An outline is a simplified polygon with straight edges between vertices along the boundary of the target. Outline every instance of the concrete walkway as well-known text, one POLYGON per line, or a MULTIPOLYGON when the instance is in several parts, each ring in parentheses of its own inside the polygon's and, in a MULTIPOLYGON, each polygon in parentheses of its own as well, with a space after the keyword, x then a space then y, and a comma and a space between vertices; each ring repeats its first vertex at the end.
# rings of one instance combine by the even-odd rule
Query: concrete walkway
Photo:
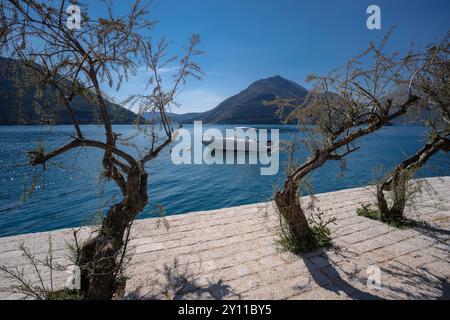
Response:
MULTIPOLYGON (((318 204, 328 217, 336 217, 336 224, 331 226, 334 247, 324 250, 319 250, 303 257, 278 252, 275 242, 277 216, 271 203, 264 203, 167 217, 168 230, 161 219, 147 219, 136 221, 130 246, 131 260, 126 270, 128 278, 125 299, 389 299, 450 299, 450 177, 427 179, 436 193, 425 192, 417 197, 415 207, 409 210, 408 217, 427 222, 423 226, 402 230, 356 215, 356 207, 373 201, 373 188, 357 188, 318 195, 318 204), (368 275, 379 280, 367 286, 368 275)), ((48 237, 52 239, 54 260, 64 265, 69 263, 66 241, 72 241, 71 230, 66 229, 55 231, 0 238, 0 265, 22 268, 26 278, 36 280, 36 274, 18 249, 22 242, 40 259, 44 259, 48 248, 48 237)), ((68 275, 57 271, 54 275, 54 287, 59 287, 65 283, 68 275)), ((0 288, 11 288, 12 282, 0 273, 0 288)), ((0 299, 21 298, 20 294, 0 292, 0 299)), ((42 267, 44 282, 49 274, 42 267)), ((87 237, 87 230, 82 230, 82 237, 87 237)), ((303 198, 304 203, 310 200, 303 198)))

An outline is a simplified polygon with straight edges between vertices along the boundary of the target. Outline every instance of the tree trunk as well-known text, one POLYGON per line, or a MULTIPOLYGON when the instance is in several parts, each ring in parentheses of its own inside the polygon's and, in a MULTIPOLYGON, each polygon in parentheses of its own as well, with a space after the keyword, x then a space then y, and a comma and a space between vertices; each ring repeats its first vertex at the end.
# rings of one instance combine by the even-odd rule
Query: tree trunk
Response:
POLYGON ((397 188, 396 193, 394 196, 392 207, 390 209, 389 215, 389 219, 392 219, 398 221, 403 219, 407 200, 407 185, 408 181, 402 178, 398 183, 399 184, 401 183, 402 185, 397 185, 397 188))
POLYGON ((275 201, 278 211, 286 221, 288 225, 290 233, 297 243, 302 243, 309 242, 313 239, 313 234, 309 226, 305 215, 301 207, 299 197, 299 184, 294 182, 291 180, 286 180, 283 191, 277 191, 275 195, 275 201))
POLYGON ((389 214, 389 207, 384 195, 383 188, 383 186, 382 185, 378 185, 376 194, 378 206, 379 209, 382 217, 383 217, 389 214))
POLYGON ((407 198, 407 185, 410 178, 410 173, 405 169, 399 168, 391 174, 388 178, 377 186, 377 197, 378 205, 381 215, 382 220, 387 221, 401 221, 404 217, 404 212, 406 204, 407 198), (392 204, 390 208, 385 198, 384 191, 389 191, 393 193, 392 204))
POLYGON ((382 220, 386 221, 389 220, 394 220, 398 221, 403 219, 406 202, 406 192, 405 187, 400 190, 396 190, 402 194, 395 195, 392 206, 390 208, 385 198, 384 192, 382 186, 377 186, 377 191, 376 195, 378 204, 378 207, 380 211, 382 220))
POLYGON ((84 294, 84 298, 90 300, 102 300, 111 299, 114 293, 116 286, 116 272, 120 266, 117 265, 117 256, 123 246, 124 237, 126 229, 135 218, 144 208, 148 201, 147 192, 147 173, 142 169, 134 168, 128 173, 126 193, 121 202, 111 207, 102 223, 99 233, 94 237, 85 242, 82 246, 78 263, 81 270, 81 289, 84 294))
POLYGON ((415 154, 401 162, 382 182, 377 185, 377 191, 376 193, 378 205, 383 220, 396 220, 398 221, 404 218, 404 212, 407 200, 408 184, 407 186, 409 180, 408 171, 415 171, 424 166, 431 157, 440 150, 446 152, 450 151, 450 141, 448 136, 437 136, 432 141, 427 144, 415 154), (384 195, 384 191, 389 191, 394 193, 393 202, 390 209, 384 195))

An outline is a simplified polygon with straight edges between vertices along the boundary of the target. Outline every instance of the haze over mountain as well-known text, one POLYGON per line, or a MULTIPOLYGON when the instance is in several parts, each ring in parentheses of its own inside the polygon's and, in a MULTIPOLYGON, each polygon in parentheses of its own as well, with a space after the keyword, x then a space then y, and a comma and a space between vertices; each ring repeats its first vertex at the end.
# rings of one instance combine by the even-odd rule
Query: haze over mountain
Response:
MULTIPOLYGON (((4 72, 7 64, 11 63, 15 66, 20 66, 20 62, 0 57, 0 124, 6 124, 10 125, 19 124, 71 124, 71 119, 67 110, 62 106, 58 106, 56 104, 50 104, 41 115, 40 111, 35 109, 34 102, 34 90, 28 90, 22 98, 19 104, 16 103, 17 89, 11 74, 4 72)), ((72 106, 74 111, 80 124, 91 124, 98 123, 97 117, 91 104, 85 99, 81 97, 73 97, 72 106)), ((131 124, 136 120, 137 115, 131 111, 121 107, 113 102, 107 101, 107 106, 112 123, 117 124, 131 124)), ((56 93, 55 89, 51 88, 44 91, 42 101, 50 100, 55 102, 56 93)))

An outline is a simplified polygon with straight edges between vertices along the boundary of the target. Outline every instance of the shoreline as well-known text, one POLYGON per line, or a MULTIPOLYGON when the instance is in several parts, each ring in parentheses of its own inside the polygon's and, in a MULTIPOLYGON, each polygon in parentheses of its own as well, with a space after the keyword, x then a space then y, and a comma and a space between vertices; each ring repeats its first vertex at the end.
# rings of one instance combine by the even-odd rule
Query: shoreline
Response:
MULTIPOLYGON (((238 204, 225 207, 214 208, 210 208, 202 210, 194 211, 184 211, 165 215, 165 218, 176 216, 182 216, 188 214, 195 214, 205 212, 209 212, 226 209, 231 209, 239 207, 251 206, 270 202, 272 201, 262 201, 264 202, 248 203, 238 204)), ((3 235, 0 234, 0 241, 2 238, 24 236, 35 234, 47 233, 57 231, 64 231, 68 232, 75 228, 85 228, 90 226, 88 223, 80 225, 58 228, 43 230, 32 232, 23 232, 15 234, 3 235)), ((318 195, 342 192, 348 190, 367 188, 373 187, 373 184, 368 184, 368 185, 352 187, 343 187, 332 191, 328 191, 317 193, 315 194, 318 195)), ((450 175, 446 176, 442 176, 436 175, 437 176, 418 177, 421 179, 429 179, 450 178, 450 175)), ((149 219, 157 219, 160 217, 139 217, 134 221, 139 221, 149 219)), ((304 198, 308 196, 302 196, 304 198)))
MULTIPOLYGON (((419 206, 408 213, 410 217, 426 221, 429 230, 414 228, 401 230, 356 215, 356 207, 373 199, 370 187, 362 187, 317 194, 319 207, 329 216, 337 217, 336 225, 332 226, 333 248, 319 250, 302 257, 280 252, 276 249, 273 232, 277 217, 270 202, 254 204, 215 210, 194 212, 166 217, 169 228, 156 218, 137 219, 134 225, 130 244, 131 262, 126 272, 128 279, 125 290, 125 299, 147 298, 222 299, 341 299, 377 298, 398 299, 434 299, 440 297, 450 297, 445 281, 450 282, 450 177, 427 178, 438 194, 438 203, 426 194, 419 195, 419 206), (366 268, 373 263, 382 269, 382 281, 387 285, 379 290, 368 290, 366 286, 366 268), (180 293, 172 287, 167 272, 176 272, 189 282, 189 288, 180 293)), ((51 235, 55 261, 68 265, 66 241, 71 241, 71 228, 48 231, 0 238, 0 265, 23 268, 26 276, 33 278, 33 271, 21 255, 18 246, 23 242, 37 258, 45 258, 48 248, 47 239, 51 235)), ((64 272, 55 276, 55 284, 64 285, 68 275, 64 272)), ((14 299, 20 295, 0 292, 0 299, 14 299)), ((13 285, 0 274, 0 287, 4 288, 13 285)), ((80 237, 88 236, 84 227, 80 237)))

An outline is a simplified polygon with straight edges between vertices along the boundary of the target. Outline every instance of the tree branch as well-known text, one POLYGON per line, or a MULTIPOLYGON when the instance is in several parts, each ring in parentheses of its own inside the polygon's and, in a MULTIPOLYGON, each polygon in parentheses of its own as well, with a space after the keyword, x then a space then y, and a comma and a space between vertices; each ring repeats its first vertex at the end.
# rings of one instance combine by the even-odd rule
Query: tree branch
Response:
POLYGON ((106 144, 99 141, 93 140, 79 139, 74 137, 74 140, 69 143, 46 154, 40 151, 29 151, 28 154, 30 157, 30 161, 33 166, 41 164, 44 165, 49 160, 70 150, 80 147, 93 147, 98 148, 116 155, 124 159, 132 166, 137 164, 135 159, 130 155, 116 148, 106 144))
POLYGON ((345 152, 342 154, 331 154, 327 156, 327 159, 330 160, 341 160, 346 156, 351 153, 356 151, 360 149, 360 147, 356 147, 349 149, 345 152))
POLYGON ((401 162, 389 175, 381 184, 381 189, 384 191, 390 191, 392 184, 393 179, 402 171, 410 169, 416 169, 421 167, 427 162, 429 158, 440 150, 446 152, 450 151, 450 141, 448 137, 437 137, 425 145, 415 154, 401 162))

